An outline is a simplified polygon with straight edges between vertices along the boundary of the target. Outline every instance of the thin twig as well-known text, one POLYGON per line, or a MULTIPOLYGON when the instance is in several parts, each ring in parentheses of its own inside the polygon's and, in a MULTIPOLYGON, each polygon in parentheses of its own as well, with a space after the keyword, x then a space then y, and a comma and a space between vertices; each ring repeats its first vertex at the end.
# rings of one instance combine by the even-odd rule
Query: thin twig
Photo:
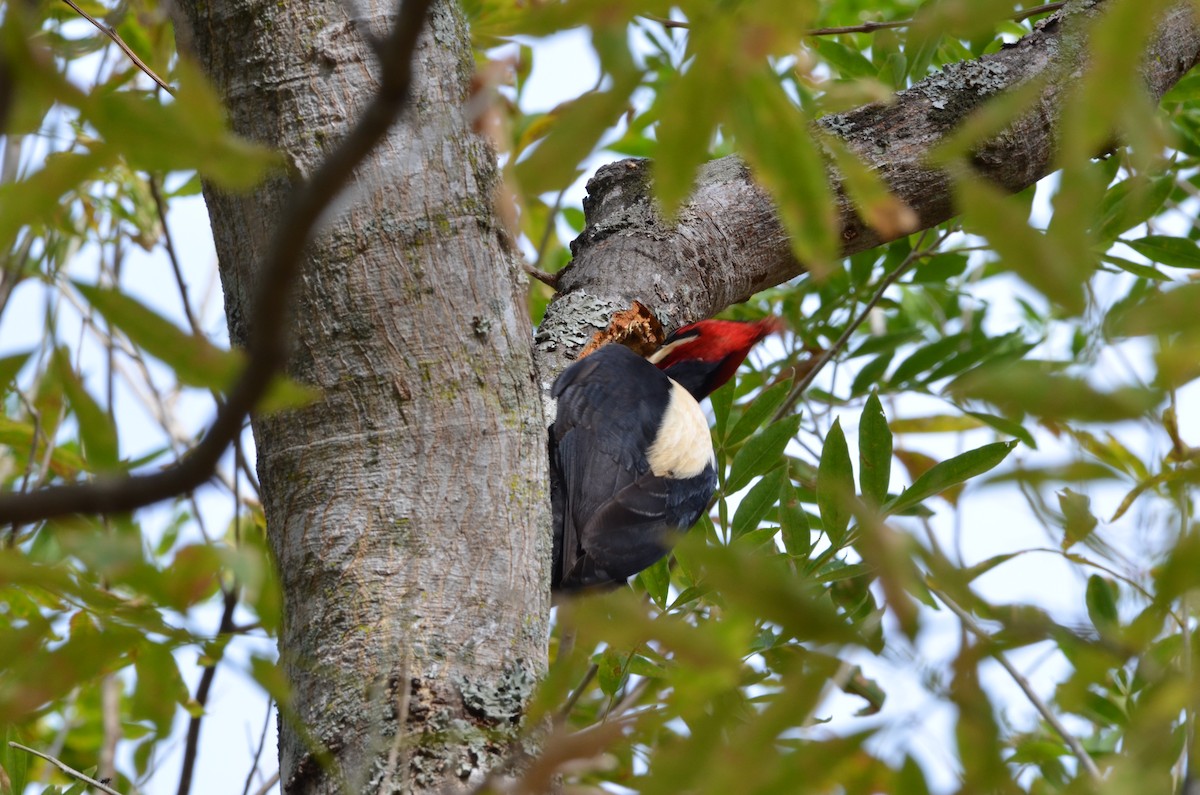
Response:
POLYGON ((853 333, 867 320, 872 310, 882 298, 885 291, 915 262, 940 246, 950 232, 945 232, 927 249, 920 248, 928 234, 926 229, 917 241, 917 245, 895 269, 881 280, 879 285, 858 316, 849 324, 836 342, 828 349, 822 353, 816 362, 792 388, 782 404, 775 413, 773 421, 777 421, 790 413, 799 399, 827 364, 844 349, 853 333))
MULTIPOLYGON (((1197 743, 1196 720, 1200 699, 1193 695, 1192 701, 1185 710, 1185 749, 1182 755, 1183 769, 1181 792, 1187 795, 1195 791, 1193 776, 1197 766, 1197 743)), ((1187 676, 1190 693, 1196 694, 1196 680, 1195 663, 1192 653, 1191 600, 1187 591, 1180 598, 1180 607, 1184 617, 1181 626, 1183 665, 1187 676)), ((1180 527, 1180 542, 1184 542, 1191 531, 1191 500, 1190 495, 1186 489, 1180 491, 1179 499, 1180 527)), ((1171 397, 1173 410, 1176 396, 1172 389, 1171 397)))
POLYGON ((526 274, 556 290, 558 289, 559 278, 557 274, 553 274, 543 271, 528 264, 523 264, 523 268, 526 274))
POLYGON ((598 672, 598 664, 592 663, 587 670, 580 683, 570 695, 556 717, 556 722, 563 723, 569 717, 570 713, 598 672))
POLYGON ((187 287, 169 228, 165 204, 158 186, 156 178, 152 175, 148 175, 147 182, 163 232, 163 241, 174 276, 185 316, 193 333, 199 336, 204 333, 192 309, 187 287))
POLYGON ((16 742, 10 741, 8 746, 32 754, 49 762, 68 775, 86 783, 91 786, 101 790, 109 795, 123 795, 120 792, 99 781, 94 779, 71 767, 54 757, 16 742))
MULTIPOLYGON (((177 795, 187 795, 190 791, 197 757, 199 751, 198 744, 203 713, 215 675, 220 660, 214 660, 203 671, 194 699, 199 708, 190 720, 187 734, 177 795)), ((233 616, 238 600, 238 589, 235 584, 224 593, 224 607, 217 635, 228 634, 233 625, 233 616)))
POLYGON ((274 702, 273 699, 268 699, 268 708, 264 720, 258 743, 252 761, 252 766, 247 776, 242 793, 242 795, 248 795, 254 776, 257 771, 265 745, 265 738, 273 711, 274 702))
POLYGON ((634 707, 648 688, 651 680, 643 677, 633 688, 629 689, 620 701, 607 709, 601 718, 601 722, 608 722, 622 717, 634 707))
MULTIPOLYGON (((913 25, 917 22, 916 18, 892 21, 877 21, 867 22, 856 25, 817 28, 804 31, 803 36, 814 37, 861 33, 869 33, 881 30, 904 28, 913 25)), ((1009 19, 1019 22, 1034 16, 1055 11, 1066 5, 1065 0, 1048 3, 1014 13, 1009 19)), ((659 24, 666 28, 689 28, 691 23, 650 15, 642 15, 643 17, 659 24)))
POLYGON ((280 772, 277 771, 256 791, 255 795, 266 795, 280 780, 280 772))
POLYGON ((317 224, 332 201, 350 181, 357 167, 383 138, 407 102, 413 75, 412 55, 432 0, 415 0, 399 3, 398 20, 386 43, 378 48, 381 66, 380 88, 352 130, 302 187, 294 193, 280 218, 260 273, 259 287, 248 315, 253 321, 248 337, 248 362, 203 439, 180 461, 152 474, 98 478, 92 482, 47 488, 26 495, 0 494, 0 522, 26 523, 70 514, 125 512, 193 490, 211 478, 223 453, 241 433, 244 418, 252 411, 287 359, 290 299, 303 256, 317 224))
POLYGON ((115 757, 117 747, 122 735, 122 728, 120 716, 120 699, 122 691, 121 681, 116 673, 110 673, 105 675, 101 681, 101 692, 103 739, 97 767, 97 775, 102 779, 116 779, 115 757))
MULTIPOLYGON (((1015 667, 1001 651, 995 650, 990 654, 1006 671, 1024 693, 1034 707, 1071 750, 1094 783, 1098 784, 1101 780, 1101 774, 1094 761, 1076 737, 1070 733, 1048 706, 1033 689, 1030 683, 1015 667)), ((970 614, 941 591, 933 590, 939 599, 953 612, 958 616, 964 627, 981 640, 991 642, 992 638, 975 620, 970 614)))
POLYGON ((121 38, 114 28, 101 22, 90 15, 71 0, 62 0, 69 6, 112 40, 138 68, 155 82, 161 88, 173 96, 176 92, 148 66, 139 57, 121 38))
POLYGON ((1057 2, 1051 2, 1020 11, 1011 17, 1014 21, 1021 21, 1040 14, 1053 12, 1063 8, 1066 4, 1067 0, 1060 0, 1057 2))

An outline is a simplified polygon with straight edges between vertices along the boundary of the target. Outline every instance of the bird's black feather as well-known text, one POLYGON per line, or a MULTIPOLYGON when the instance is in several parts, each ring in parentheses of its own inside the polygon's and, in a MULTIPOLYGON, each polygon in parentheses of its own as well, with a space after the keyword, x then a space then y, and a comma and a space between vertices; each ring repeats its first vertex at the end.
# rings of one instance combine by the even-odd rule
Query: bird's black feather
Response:
POLYGON ((716 476, 711 464, 693 478, 660 477, 651 472, 647 455, 672 398, 672 382, 663 372, 622 345, 608 345, 568 368, 557 379, 551 392, 557 401, 556 420, 550 431, 551 494, 555 525, 553 587, 563 590, 622 581, 657 561, 667 552, 670 535, 685 531, 699 518, 715 490, 716 476))

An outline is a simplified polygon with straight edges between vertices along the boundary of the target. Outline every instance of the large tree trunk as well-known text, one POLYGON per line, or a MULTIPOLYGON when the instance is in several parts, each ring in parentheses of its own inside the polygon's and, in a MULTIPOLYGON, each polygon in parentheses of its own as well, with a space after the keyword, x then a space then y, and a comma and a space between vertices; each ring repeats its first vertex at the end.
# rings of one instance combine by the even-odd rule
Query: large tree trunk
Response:
MULTIPOLYGON (((492 206, 497 177, 494 154, 462 117, 472 63, 466 24, 454 2, 436 3, 417 51, 414 92, 400 124, 360 170, 357 181, 320 232, 301 271, 289 373, 323 390, 316 405, 254 422, 267 531, 281 572, 286 607, 279 652, 292 685, 293 705, 280 724, 281 777, 287 793, 362 791, 454 791, 478 780, 506 753, 505 737, 522 715, 525 697, 545 665, 548 614, 545 432, 529 343, 531 332, 516 261, 492 206), (330 750, 337 766, 326 771, 304 739, 306 733, 330 750)), ((302 179, 340 139, 377 86, 372 50, 346 12, 353 4, 340 2, 276 3, 265 0, 186 0, 179 36, 217 84, 239 133, 279 149, 302 179)), ((237 197, 207 190, 232 339, 245 341, 258 264, 292 183, 279 177, 250 195, 237 197)), ((365 2, 360 23, 382 34, 395 17, 391 2, 365 2)))

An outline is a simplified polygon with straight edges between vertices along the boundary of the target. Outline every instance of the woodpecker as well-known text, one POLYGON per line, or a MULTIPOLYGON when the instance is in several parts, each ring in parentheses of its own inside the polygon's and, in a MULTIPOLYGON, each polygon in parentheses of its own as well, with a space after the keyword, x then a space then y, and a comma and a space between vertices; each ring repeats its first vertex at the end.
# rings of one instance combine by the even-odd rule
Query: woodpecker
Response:
POLYGON ((608 344, 564 370, 551 389, 558 406, 549 441, 554 539, 552 589, 563 591, 623 583, 630 576, 652 565, 668 552, 672 535, 688 530, 707 508, 718 484, 708 423, 699 402, 729 380, 755 344, 782 326, 773 318, 751 323, 707 319, 681 327, 645 360, 621 344, 608 344))

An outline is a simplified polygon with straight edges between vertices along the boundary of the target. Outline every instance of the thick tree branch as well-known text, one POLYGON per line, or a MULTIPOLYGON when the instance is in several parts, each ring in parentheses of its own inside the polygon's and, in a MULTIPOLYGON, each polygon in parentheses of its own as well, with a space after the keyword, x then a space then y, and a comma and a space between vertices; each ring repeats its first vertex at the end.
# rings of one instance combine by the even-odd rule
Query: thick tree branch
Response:
MULTIPOLYGON (((588 185, 586 230, 573 243, 574 263, 559 274, 559 293, 538 332, 539 365, 546 381, 565 366, 596 329, 605 327, 611 314, 639 300, 654 310, 668 329, 712 314, 805 271, 792 255, 786 235, 767 193, 757 186, 743 161, 729 156, 703 166, 693 193, 673 225, 660 217, 651 198, 649 161, 625 160, 602 167, 588 185)), ((886 181, 893 193, 916 212, 922 230, 954 217, 950 175, 927 165, 927 155, 990 96, 1043 77, 1046 84, 1033 110, 976 154, 973 165, 979 175, 1014 193, 1045 177, 1053 167, 1059 108, 1070 82, 1054 76, 1079 74, 1087 56, 1086 47, 1070 46, 1082 25, 1065 25, 1062 10, 1017 43, 975 61, 954 64, 896 96, 891 104, 874 104, 821 119, 823 129, 838 136, 886 181)), ((1200 60, 1200 32, 1191 2, 1181 2, 1165 13, 1143 59, 1142 71, 1149 95, 1157 100, 1200 60)), ((839 207, 844 254, 852 254, 889 242, 861 220, 844 198, 839 207)), ((1072 12, 1074 21, 1104 10, 1100 1, 1093 7, 1072 12)))
POLYGON ((127 511, 191 491, 209 479, 229 444, 240 435, 244 422, 284 364, 288 350, 287 319, 295 278, 310 237, 326 209, 349 181, 355 169, 379 143, 406 104, 412 80, 412 58, 431 0, 409 0, 399 3, 398 19, 387 39, 375 47, 381 65, 378 92, 350 133, 304 184, 295 191, 277 227, 258 281, 247 348, 249 356, 246 368, 200 443, 181 461, 154 474, 101 478, 89 483, 45 488, 27 494, 0 494, 0 523, 23 523, 76 513, 111 513, 127 511))

